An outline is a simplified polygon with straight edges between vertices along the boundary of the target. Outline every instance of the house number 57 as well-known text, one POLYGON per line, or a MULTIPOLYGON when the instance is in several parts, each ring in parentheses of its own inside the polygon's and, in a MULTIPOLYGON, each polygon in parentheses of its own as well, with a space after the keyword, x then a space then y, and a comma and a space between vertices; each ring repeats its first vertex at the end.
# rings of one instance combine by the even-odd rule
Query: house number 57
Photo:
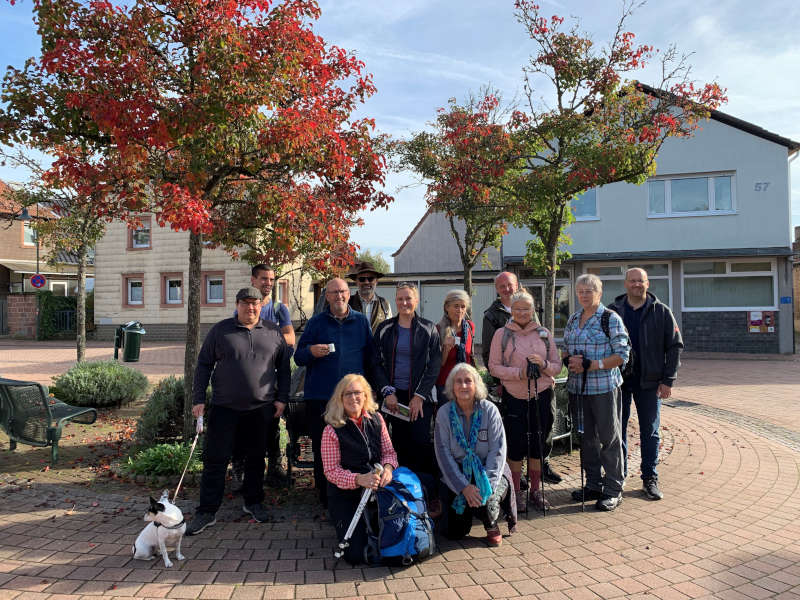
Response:
POLYGON ((770 184, 770 182, 756 182, 754 185, 754 191, 759 192, 766 192, 770 184))

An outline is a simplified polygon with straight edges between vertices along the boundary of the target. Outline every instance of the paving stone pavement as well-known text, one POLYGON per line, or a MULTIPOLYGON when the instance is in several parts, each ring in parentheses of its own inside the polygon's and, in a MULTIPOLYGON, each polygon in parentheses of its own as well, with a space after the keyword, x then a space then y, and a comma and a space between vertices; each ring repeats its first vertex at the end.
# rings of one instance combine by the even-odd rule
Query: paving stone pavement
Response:
MULTIPOLYGON (((546 599, 619 598, 722 598, 727 599, 800 598, 800 452, 794 442, 800 430, 800 366, 795 360, 759 361, 745 359, 705 360, 687 358, 672 400, 664 406, 662 462, 658 467, 666 499, 654 503, 643 498, 635 472, 628 479, 622 505, 613 513, 599 513, 588 505, 585 513, 568 498, 579 477, 577 453, 555 457, 554 463, 567 479, 548 493, 555 509, 546 517, 531 512, 500 548, 488 549, 482 541, 482 527, 476 523, 469 538, 459 543, 443 542, 439 556, 410 568, 332 568, 333 529, 308 504, 276 511, 274 524, 254 524, 243 519, 236 500, 227 500, 215 527, 183 542, 187 560, 167 570, 160 561, 145 562, 131 559, 131 544, 142 527, 147 494, 99 493, 97 489, 46 482, 0 486, 0 599, 115 598, 386 598, 409 599, 529 597, 546 599), (773 407, 762 405, 765 396, 773 407)), ((631 426, 632 465, 638 464, 637 431, 631 426)), ((181 507, 190 514, 194 503, 180 500, 181 507)), ((0 373, 6 374, 3 355, 0 348, 0 373)))

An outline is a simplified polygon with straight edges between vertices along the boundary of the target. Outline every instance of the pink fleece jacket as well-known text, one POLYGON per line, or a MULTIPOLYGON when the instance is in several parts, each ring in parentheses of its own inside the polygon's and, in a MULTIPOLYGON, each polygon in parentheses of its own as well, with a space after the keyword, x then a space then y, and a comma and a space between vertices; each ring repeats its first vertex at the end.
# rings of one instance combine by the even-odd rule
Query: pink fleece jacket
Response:
POLYGON ((500 379, 504 389, 516 398, 527 399, 526 357, 536 353, 548 361, 537 386, 539 392, 546 390, 554 385, 554 378, 561 370, 562 366, 554 338, 550 331, 531 321, 523 329, 515 321, 510 321, 506 326, 497 330, 492 340, 488 367, 491 374, 500 379), (513 333, 513 339, 509 338, 505 351, 505 361, 501 355, 503 334, 506 329, 513 333))

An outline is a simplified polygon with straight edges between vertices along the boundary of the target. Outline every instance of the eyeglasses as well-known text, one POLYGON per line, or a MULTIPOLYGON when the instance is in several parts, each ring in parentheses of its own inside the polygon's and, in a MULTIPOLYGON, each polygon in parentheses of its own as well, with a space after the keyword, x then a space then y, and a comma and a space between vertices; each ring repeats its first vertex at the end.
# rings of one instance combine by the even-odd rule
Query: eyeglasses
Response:
POLYGON ((400 282, 396 285, 397 289, 403 288, 407 288, 411 289, 416 290, 417 288, 416 284, 412 282, 400 282))
POLYGON ((374 281, 378 278, 374 276, 360 276, 356 279, 361 283, 374 281))
POLYGON ((343 296, 349 293, 349 292, 348 288, 344 290, 326 290, 326 294, 334 296, 341 295, 343 296))
POLYGON ((361 390, 356 390, 358 391, 345 391, 343 395, 345 397, 352 398, 365 396, 365 392, 361 390))

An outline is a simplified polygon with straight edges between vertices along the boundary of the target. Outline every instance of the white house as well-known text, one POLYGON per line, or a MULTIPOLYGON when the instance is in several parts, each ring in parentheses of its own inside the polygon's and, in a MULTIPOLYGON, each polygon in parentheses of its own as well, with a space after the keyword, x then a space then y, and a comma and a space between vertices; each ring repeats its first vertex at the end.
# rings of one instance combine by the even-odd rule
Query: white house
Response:
MULTIPOLYGON (((788 162, 797 155, 800 144, 716 110, 692 138, 668 138, 657 157, 657 173, 641 186, 617 183, 591 190, 572 203, 577 220, 569 229, 572 256, 558 280, 557 330, 575 305, 571 287, 577 274, 596 273, 604 282, 604 303, 623 292, 624 269, 637 265, 648 269, 652 292, 671 306, 682 329, 688 351, 788 353, 793 351, 791 200, 788 162)), ((461 282, 460 263, 455 245, 443 216, 426 214, 394 257, 396 269, 413 276, 427 272, 449 272, 453 283, 461 282)), ((540 300, 544 282, 522 267, 526 241, 532 236, 527 230, 511 229, 500 252, 491 257, 495 271, 503 267, 518 271, 522 283, 540 300)), ((476 300, 474 314, 479 315, 484 306, 476 300)))

